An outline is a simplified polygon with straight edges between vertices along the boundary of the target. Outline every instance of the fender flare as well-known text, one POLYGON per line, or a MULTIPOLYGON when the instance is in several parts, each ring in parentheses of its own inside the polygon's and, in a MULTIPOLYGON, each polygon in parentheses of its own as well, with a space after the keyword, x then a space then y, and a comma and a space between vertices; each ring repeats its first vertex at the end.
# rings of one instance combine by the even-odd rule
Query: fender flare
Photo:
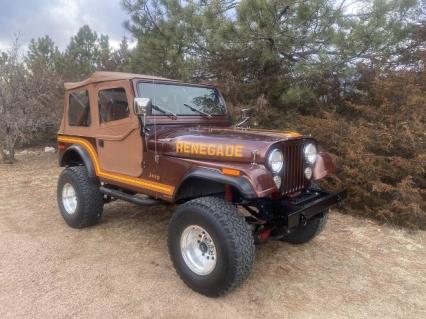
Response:
POLYGON ((176 195, 178 194, 182 186, 187 179, 194 178, 203 179, 207 181, 213 181, 224 184, 230 185, 236 188, 240 193, 244 197, 248 199, 255 198, 257 197, 256 193, 250 183, 246 178, 242 177, 235 177, 224 175, 218 171, 214 169, 204 168, 196 168, 185 175, 178 187, 176 195))
POLYGON ((65 159, 66 159, 68 154, 72 152, 76 152, 80 157, 82 159, 83 163, 87 170, 89 178, 91 179, 95 179, 97 178, 95 170, 92 161, 88 152, 80 145, 74 144, 67 148, 61 157, 60 162, 60 166, 62 167, 66 166, 65 159))

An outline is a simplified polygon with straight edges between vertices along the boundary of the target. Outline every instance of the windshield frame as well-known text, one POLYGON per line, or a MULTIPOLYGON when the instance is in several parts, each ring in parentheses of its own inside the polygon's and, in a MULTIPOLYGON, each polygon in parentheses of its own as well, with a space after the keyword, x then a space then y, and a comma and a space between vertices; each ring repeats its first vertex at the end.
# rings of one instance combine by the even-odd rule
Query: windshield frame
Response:
POLYGON ((168 116, 164 114, 147 114, 146 118, 148 121, 148 125, 154 118, 157 123, 167 123, 176 124, 177 122, 194 123, 204 122, 207 123, 218 123, 216 122, 225 123, 223 122, 230 123, 230 114, 223 96, 218 88, 212 85, 196 84, 177 81, 171 80, 164 80, 138 79, 134 81, 134 91, 136 97, 141 97, 138 88, 139 84, 146 83, 151 84, 153 83, 163 85, 171 85, 193 87, 213 89, 216 90, 223 103, 224 109, 224 113, 219 115, 211 115, 211 117, 201 114, 193 114, 181 115, 177 114, 177 120, 173 120, 168 116))

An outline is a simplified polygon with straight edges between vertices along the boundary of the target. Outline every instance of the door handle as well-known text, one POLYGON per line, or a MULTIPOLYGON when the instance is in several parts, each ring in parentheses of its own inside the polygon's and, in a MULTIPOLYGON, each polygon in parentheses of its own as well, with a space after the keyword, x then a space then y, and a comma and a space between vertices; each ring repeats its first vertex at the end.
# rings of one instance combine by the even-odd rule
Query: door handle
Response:
POLYGON ((104 140, 100 139, 99 138, 98 143, 99 147, 104 147, 104 140))

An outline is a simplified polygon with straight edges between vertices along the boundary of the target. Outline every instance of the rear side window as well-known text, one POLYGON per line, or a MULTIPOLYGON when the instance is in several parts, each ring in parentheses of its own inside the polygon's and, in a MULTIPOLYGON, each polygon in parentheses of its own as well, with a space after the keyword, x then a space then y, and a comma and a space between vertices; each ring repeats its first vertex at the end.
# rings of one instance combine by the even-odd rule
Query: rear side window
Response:
POLYGON ((114 88, 110 89, 100 90, 98 94, 98 103, 99 109, 100 123, 105 123, 122 119, 129 117, 129 109, 126 92, 124 88, 114 88))
POLYGON ((81 126, 86 127, 90 126, 91 122, 90 117, 90 107, 89 98, 87 90, 82 91, 72 92, 69 96, 69 105, 68 118, 70 126, 81 126))

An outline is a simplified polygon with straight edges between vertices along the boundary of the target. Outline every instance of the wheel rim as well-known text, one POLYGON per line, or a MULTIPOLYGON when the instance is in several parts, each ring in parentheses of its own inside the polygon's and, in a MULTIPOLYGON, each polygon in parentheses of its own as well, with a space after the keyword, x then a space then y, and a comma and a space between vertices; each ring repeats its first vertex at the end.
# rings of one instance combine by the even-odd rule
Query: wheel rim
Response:
POLYGON ((66 183, 63 187, 62 194, 62 202, 65 209, 68 214, 72 215, 76 212, 77 208, 77 197, 76 192, 74 188, 70 183, 66 183))
POLYGON ((201 227, 196 225, 191 225, 182 232, 180 243, 181 253, 186 265, 196 274, 205 276, 209 274, 214 270, 217 261, 217 257, 215 245, 209 233, 201 227))

